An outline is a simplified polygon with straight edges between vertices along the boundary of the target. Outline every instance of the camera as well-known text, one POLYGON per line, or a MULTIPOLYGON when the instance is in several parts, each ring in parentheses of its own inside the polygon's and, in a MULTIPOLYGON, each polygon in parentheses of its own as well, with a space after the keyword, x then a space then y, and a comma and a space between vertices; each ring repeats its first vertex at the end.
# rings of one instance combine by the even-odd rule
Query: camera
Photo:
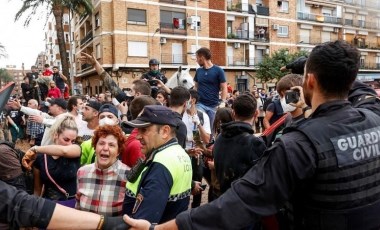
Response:
POLYGON ((285 93, 285 100, 287 104, 292 103, 297 103, 299 101, 300 97, 300 92, 293 90, 287 90, 285 93))
POLYGON ((152 86, 157 86, 157 82, 156 79, 151 79, 147 81, 149 82, 148 83, 152 86))
POLYGON ((207 185, 206 184, 203 184, 199 186, 201 187, 203 191, 206 189, 207 185))

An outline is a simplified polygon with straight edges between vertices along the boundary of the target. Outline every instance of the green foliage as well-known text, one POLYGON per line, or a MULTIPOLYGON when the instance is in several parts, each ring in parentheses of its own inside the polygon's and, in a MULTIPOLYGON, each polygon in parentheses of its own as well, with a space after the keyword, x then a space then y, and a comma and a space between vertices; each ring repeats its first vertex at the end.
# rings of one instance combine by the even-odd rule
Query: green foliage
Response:
POLYGON ((233 39, 237 37, 236 34, 232 33, 229 33, 227 36, 228 39, 233 39))
POLYGON ((0 68, 0 82, 4 82, 7 83, 13 81, 14 81, 13 75, 12 77, 7 70, 3 68, 0 68))
POLYGON ((256 77, 260 79, 262 82, 266 82, 270 81, 274 79, 279 79, 285 75, 289 73, 287 72, 282 72, 281 73, 280 68, 292 62, 299 57, 303 56, 308 55, 308 52, 304 51, 299 51, 295 53, 291 54, 290 55, 288 49, 281 49, 275 52, 274 52, 272 56, 270 56, 266 55, 263 60, 262 62, 257 65, 256 77))

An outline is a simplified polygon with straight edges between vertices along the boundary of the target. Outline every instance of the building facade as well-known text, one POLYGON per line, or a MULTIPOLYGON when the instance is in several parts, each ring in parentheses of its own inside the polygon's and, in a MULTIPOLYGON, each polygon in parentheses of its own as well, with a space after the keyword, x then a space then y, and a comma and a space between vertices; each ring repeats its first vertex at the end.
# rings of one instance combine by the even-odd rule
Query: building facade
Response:
POLYGON ((361 52, 361 66, 359 80, 376 80, 380 72, 380 1, 372 0, 318 0, 285 0, 281 1, 263 0, 149 0, 144 1, 134 0, 93 0, 94 10, 93 14, 85 17, 74 15, 72 20, 73 42, 72 58, 75 63, 74 72, 77 81, 81 81, 84 93, 94 95, 105 91, 103 83, 92 67, 77 60, 81 52, 93 53, 106 70, 122 88, 127 88, 148 69, 149 58, 157 58, 161 63, 161 70, 170 78, 179 66, 190 67, 193 77, 197 66, 194 53, 199 47, 209 47, 213 55, 212 61, 224 69, 229 83, 236 89, 244 91, 253 87, 273 87, 274 83, 261 83, 255 76, 255 67, 264 57, 281 48, 287 48, 291 52, 302 50, 309 51, 317 44, 338 39, 345 40, 358 47, 361 52))

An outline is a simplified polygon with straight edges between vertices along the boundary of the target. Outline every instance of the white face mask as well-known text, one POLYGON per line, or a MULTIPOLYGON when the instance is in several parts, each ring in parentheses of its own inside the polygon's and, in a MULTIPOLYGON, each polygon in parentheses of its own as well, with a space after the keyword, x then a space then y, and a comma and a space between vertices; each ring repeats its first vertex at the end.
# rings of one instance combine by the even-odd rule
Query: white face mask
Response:
POLYGON ((288 112, 292 112, 297 108, 291 105, 287 104, 286 105, 285 97, 283 98, 281 98, 280 103, 281 101, 281 105, 283 109, 284 113, 288 112))
POLYGON ((192 105, 191 104, 191 100, 190 100, 188 101, 187 101, 186 105, 186 109, 189 110, 190 110, 192 105))
POLYGON ((115 121, 107 117, 102 118, 104 119, 99 120, 99 126, 109 125, 113 125, 112 126, 117 124, 115 121))

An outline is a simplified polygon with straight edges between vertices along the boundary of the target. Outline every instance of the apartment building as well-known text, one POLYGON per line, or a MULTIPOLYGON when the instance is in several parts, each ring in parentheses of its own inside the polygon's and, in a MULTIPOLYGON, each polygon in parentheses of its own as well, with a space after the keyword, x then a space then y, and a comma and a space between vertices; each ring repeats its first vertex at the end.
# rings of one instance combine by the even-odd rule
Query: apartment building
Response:
MULTIPOLYGON (((22 69, 18 69, 16 65, 6 65, 6 70, 13 79, 14 83, 15 81, 15 86, 11 94, 11 95, 15 95, 22 96, 21 82, 22 84, 23 82, 23 80, 22 69)), ((2 80, 1 81, 1 87, 2 87, 9 83, 9 82, 2 80)), ((25 70, 25 72, 30 72, 30 70, 25 70)))
POLYGON ((288 48, 290 52, 302 50, 310 51, 316 44, 337 39, 346 40, 359 48, 361 52, 361 67, 359 80, 376 80, 380 74, 380 6, 380 1, 372 0, 278 0, 228 0, 222 1, 200 0, 115 0, 111 1, 101 0, 94 0, 94 13, 86 17, 73 16, 73 59, 75 63, 75 74, 77 80, 82 82, 84 93, 93 94, 104 92, 103 83, 91 67, 75 59, 82 52, 93 53, 106 70, 122 88, 130 87, 133 80, 138 79, 148 68, 149 58, 157 58, 161 63, 161 70, 170 78, 179 66, 190 67, 194 76, 196 65, 194 53, 199 47, 209 47, 213 54, 213 63, 222 67, 226 71, 227 80, 233 87, 243 92, 253 86, 274 88, 274 82, 261 83, 255 76, 255 66, 262 61, 263 57, 281 48, 288 48))
MULTIPOLYGON (((44 64, 48 64, 51 66, 58 66, 61 70, 62 68, 61 63, 61 59, 59 50, 59 46, 57 38, 57 34, 56 25, 55 19, 53 15, 49 15, 48 23, 46 27, 45 36, 45 62, 42 66, 42 68, 40 68, 40 64, 41 62, 35 64, 38 66, 38 69, 43 69, 44 64)), ((67 53, 70 54, 70 44, 72 39, 70 37, 70 16, 68 11, 67 10, 64 14, 63 19, 63 24, 66 49, 67 53)))
POLYGON ((35 65, 39 71, 43 71, 44 67, 44 66, 47 62, 47 57, 45 53, 46 52, 42 52, 38 54, 35 62, 35 65))

